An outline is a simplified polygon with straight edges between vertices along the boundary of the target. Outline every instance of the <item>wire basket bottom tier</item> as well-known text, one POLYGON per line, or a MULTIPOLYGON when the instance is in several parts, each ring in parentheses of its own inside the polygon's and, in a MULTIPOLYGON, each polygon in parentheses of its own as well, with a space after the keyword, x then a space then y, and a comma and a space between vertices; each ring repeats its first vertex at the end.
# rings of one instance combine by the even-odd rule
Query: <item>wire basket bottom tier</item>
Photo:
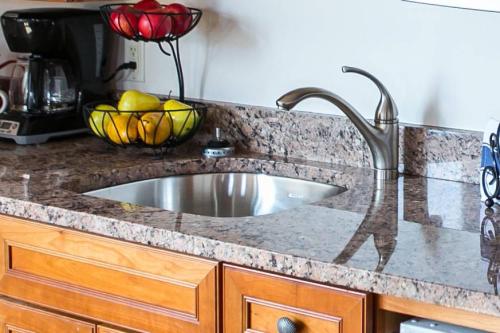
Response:
POLYGON ((107 142, 112 145, 121 147, 134 146, 154 148, 168 148, 175 147, 189 140, 194 136, 201 126, 206 116, 207 108, 204 104, 188 101, 182 102, 190 108, 170 110, 134 110, 120 111, 116 110, 112 107, 117 102, 103 101, 88 104, 84 106, 83 111, 84 120, 94 135, 107 142))

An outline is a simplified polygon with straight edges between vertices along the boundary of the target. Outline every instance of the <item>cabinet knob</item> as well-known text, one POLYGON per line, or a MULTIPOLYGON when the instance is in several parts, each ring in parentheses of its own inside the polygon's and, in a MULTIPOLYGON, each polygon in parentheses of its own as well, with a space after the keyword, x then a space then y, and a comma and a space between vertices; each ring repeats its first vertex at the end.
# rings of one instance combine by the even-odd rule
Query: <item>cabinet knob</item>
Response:
POLYGON ((278 319, 277 324, 277 328, 279 333, 296 333, 297 331, 297 325, 290 319, 286 317, 282 317, 278 319))

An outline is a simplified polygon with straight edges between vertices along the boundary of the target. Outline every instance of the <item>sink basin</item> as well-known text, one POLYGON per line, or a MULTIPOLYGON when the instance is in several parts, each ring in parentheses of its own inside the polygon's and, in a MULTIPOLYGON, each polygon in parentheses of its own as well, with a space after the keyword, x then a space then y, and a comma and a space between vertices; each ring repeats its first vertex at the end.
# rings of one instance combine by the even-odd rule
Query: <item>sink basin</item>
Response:
POLYGON ((203 174, 176 176, 146 180, 101 189, 84 193, 87 195, 146 206, 155 207, 177 212, 217 217, 232 217, 255 216, 275 213, 317 201, 340 194, 346 190, 342 187, 289 178, 247 173, 216 173, 212 174, 203 174))

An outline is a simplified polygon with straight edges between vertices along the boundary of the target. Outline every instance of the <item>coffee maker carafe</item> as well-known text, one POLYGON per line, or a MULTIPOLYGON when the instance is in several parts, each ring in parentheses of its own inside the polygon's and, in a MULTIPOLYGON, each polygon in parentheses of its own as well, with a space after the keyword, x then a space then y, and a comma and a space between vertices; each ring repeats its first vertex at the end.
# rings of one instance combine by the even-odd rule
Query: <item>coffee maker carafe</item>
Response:
POLYGON ((98 11, 79 9, 50 8, 9 11, 1 16, 2 29, 8 45, 12 52, 27 54, 18 58, 13 70, 9 90, 9 110, 0 114, 0 137, 13 139, 20 144, 42 143, 50 138, 71 135, 87 131, 81 112, 82 103, 106 98, 108 90, 103 81, 107 65, 107 57, 111 34, 102 20, 98 11))
POLYGON ((10 111, 27 112, 51 113, 60 112, 70 112, 75 110, 77 102, 77 94, 76 81, 73 74, 72 69, 68 61, 61 59, 46 59, 33 56, 27 59, 25 58, 19 58, 14 66, 10 83, 9 91, 10 111))

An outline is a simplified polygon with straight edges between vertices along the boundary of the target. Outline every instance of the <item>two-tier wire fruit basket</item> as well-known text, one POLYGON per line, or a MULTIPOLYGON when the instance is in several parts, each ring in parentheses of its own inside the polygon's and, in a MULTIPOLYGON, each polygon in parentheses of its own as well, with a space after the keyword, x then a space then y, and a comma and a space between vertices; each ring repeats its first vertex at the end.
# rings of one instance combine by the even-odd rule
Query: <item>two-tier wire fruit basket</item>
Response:
MULTIPOLYGON (((194 136, 205 119, 207 108, 204 104, 185 99, 183 69, 180 55, 179 40, 195 28, 202 16, 201 10, 184 6, 178 3, 163 5, 154 0, 143 0, 136 4, 124 3, 109 4, 100 7, 102 17, 112 31, 127 39, 139 42, 145 42, 156 43, 163 54, 173 58, 178 78, 178 99, 150 102, 156 97, 147 95, 148 102, 144 104, 132 103, 126 108, 120 108, 121 101, 102 101, 86 104, 83 108, 83 115, 88 126, 96 136, 111 144, 123 147, 132 145, 157 149, 163 152, 168 148, 174 147, 185 142, 194 136)), ((137 92, 141 98, 148 94, 137 92)))

